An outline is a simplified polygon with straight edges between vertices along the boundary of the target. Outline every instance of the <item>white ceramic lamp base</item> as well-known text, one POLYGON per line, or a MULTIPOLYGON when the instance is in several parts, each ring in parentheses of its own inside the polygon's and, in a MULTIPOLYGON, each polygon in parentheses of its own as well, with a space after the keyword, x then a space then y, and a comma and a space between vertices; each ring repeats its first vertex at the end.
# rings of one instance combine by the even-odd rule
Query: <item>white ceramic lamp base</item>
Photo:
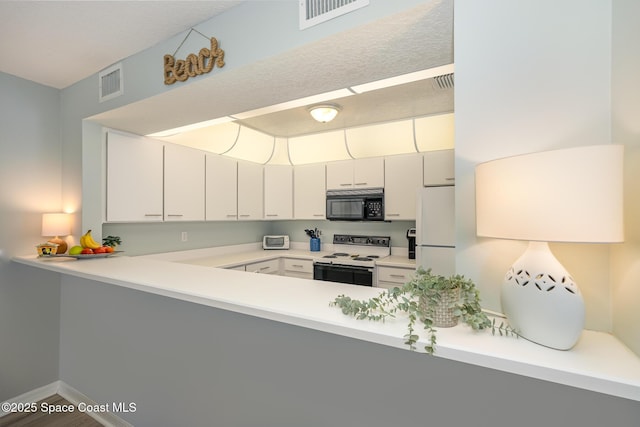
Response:
POLYGON ((561 350, 567 350, 575 345, 583 329, 585 312, 583 299, 579 289, 573 279, 551 252, 546 242, 530 242, 526 251, 513 265, 505 277, 501 292, 502 309, 510 324, 522 337, 541 345, 561 350))

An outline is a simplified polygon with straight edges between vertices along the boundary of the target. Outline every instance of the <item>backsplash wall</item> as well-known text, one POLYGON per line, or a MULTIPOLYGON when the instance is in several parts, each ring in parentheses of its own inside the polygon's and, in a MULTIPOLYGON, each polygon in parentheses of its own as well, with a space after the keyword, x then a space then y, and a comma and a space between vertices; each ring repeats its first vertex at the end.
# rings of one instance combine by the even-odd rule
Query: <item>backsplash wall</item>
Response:
POLYGON ((323 221, 287 220, 289 221, 239 221, 217 222, 166 222, 144 223, 105 223, 102 227, 102 236, 96 234, 96 238, 112 235, 120 236, 123 242, 119 248, 131 256, 221 246, 260 242, 264 234, 288 234, 292 242, 305 242, 309 239, 304 230, 317 227, 321 232, 322 243, 331 243, 334 234, 346 234, 390 236, 392 247, 407 248, 406 229, 416 226, 414 221, 372 222, 323 221), (187 241, 182 241, 182 232, 187 232, 187 241))

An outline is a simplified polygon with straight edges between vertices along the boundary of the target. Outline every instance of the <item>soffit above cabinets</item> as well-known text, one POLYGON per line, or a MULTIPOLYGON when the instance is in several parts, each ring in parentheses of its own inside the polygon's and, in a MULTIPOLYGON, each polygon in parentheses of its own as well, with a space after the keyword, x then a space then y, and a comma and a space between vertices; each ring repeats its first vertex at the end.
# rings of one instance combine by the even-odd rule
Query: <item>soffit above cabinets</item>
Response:
MULTIPOLYGON (((229 116, 240 116, 244 113, 340 90, 409 73, 441 67, 453 63, 453 7, 451 1, 429 1, 414 8, 298 47, 254 63, 236 68, 226 68, 217 74, 152 97, 91 117, 95 121, 107 127, 145 135, 198 122, 229 116)), ((343 106, 341 113, 333 122, 324 125, 313 121, 306 109, 306 105, 248 118, 241 118, 239 124, 275 137, 291 137, 453 111, 453 88, 435 89, 432 79, 351 96, 338 96, 321 101, 334 101, 343 106)))

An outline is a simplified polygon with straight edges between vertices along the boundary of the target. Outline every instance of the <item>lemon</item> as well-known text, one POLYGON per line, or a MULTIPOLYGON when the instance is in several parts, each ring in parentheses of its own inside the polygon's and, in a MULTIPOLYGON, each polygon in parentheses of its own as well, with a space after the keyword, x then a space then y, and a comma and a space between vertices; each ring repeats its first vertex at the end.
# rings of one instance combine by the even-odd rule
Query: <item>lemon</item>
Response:
POLYGON ((72 255, 77 255, 81 253, 83 249, 82 246, 79 246, 78 245, 71 247, 69 250, 69 254, 72 255))

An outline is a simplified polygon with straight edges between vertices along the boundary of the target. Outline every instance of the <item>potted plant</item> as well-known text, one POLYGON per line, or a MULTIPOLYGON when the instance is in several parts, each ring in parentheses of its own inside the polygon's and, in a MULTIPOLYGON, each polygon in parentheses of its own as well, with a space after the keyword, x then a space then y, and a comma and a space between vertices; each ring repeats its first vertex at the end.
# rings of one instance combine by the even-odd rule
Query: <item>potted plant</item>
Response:
POLYGON ((343 313, 361 319, 381 321, 388 317, 394 317, 398 311, 407 313, 408 317, 407 333, 404 337, 411 350, 415 350, 415 344, 420 338, 415 329, 417 320, 422 323, 429 336, 425 351, 429 354, 434 354, 436 342, 436 327, 454 327, 460 319, 474 330, 492 329, 493 334, 517 336, 517 332, 503 323, 496 325, 495 320, 491 321, 481 309, 479 292, 474 283, 460 275, 448 277, 432 274, 431 269, 425 270, 419 266, 415 276, 401 287, 394 287, 369 300, 356 300, 344 295, 339 295, 329 305, 340 307, 343 313))
POLYGON ((114 250, 118 247, 117 246, 121 244, 121 238, 118 236, 110 236, 112 235, 105 237, 102 239, 104 247, 105 246, 109 246, 113 248, 114 250))

